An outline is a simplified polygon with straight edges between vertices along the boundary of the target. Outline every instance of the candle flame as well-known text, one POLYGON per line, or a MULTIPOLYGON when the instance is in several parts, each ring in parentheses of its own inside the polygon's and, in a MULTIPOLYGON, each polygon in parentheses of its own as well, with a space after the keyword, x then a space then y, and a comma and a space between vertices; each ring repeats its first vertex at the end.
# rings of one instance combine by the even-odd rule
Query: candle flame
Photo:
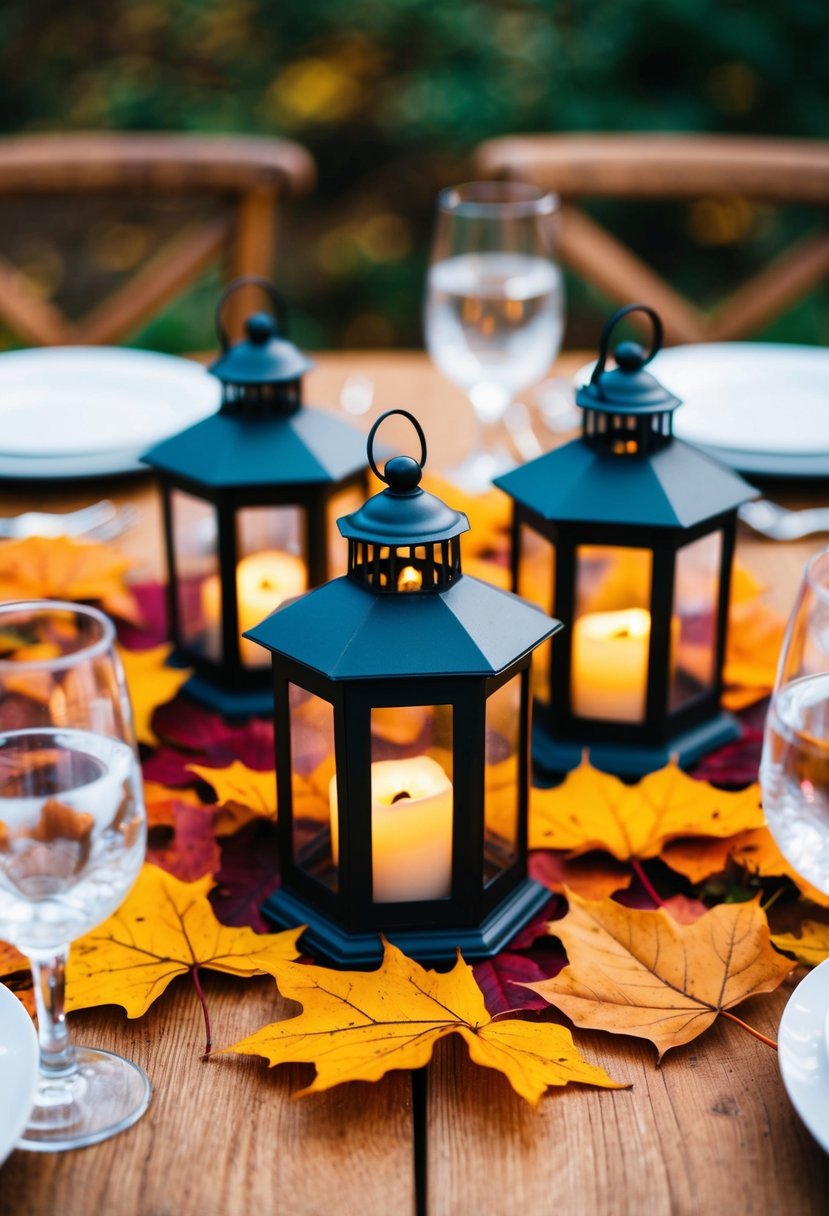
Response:
POLYGON ((422 575, 420 571, 411 565, 404 566, 398 575, 397 584, 397 590, 404 592, 417 591, 422 588, 422 575))

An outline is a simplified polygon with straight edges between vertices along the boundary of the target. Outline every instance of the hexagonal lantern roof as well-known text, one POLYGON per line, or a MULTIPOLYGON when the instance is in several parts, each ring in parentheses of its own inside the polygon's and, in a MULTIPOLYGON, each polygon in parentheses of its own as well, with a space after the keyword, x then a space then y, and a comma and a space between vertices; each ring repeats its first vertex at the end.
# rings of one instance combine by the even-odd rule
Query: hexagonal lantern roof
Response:
POLYGON ((268 649, 299 662, 331 680, 346 680, 425 676, 490 676, 499 673, 561 628, 561 623, 549 617, 533 604, 465 574, 445 590, 431 593, 384 596, 375 594, 345 575, 285 604, 245 635, 268 649))
POLYGON ((737 474, 679 439, 644 458, 617 458, 590 447, 580 438, 496 479, 494 483, 520 503, 547 521, 603 523, 620 526, 686 529, 732 510, 757 495, 755 490, 737 474))
POLYGON ((142 457, 146 463, 167 473, 215 488, 248 488, 289 484, 317 484, 336 483, 366 468, 365 438, 350 425, 323 411, 303 407, 287 417, 219 412, 154 447, 142 457))

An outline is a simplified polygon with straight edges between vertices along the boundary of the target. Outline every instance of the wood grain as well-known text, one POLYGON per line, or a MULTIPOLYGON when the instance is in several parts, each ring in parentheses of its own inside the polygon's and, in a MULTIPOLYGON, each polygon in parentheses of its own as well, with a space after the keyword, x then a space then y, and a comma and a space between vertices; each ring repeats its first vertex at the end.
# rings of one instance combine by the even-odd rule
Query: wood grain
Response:
MULTIPOLYGON (((189 979, 178 980, 143 1019, 130 1023, 122 1011, 112 1008, 71 1016, 74 1041, 115 1050, 143 1066, 155 1088, 149 1112, 130 1130, 102 1144, 64 1155, 14 1152, 0 1171, 0 1215, 5 1216, 86 1216, 93 1211, 112 1216, 235 1216, 242 1213, 292 1212, 293 1216, 330 1215, 410 1216, 414 1207, 413 1161, 409 1075, 396 1072, 377 1085, 355 1084, 298 1100, 290 1094, 312 1079, 312 1069, 291 1066, 270 1070, 264 1060, 230 1055, 202 1060, 204 1033, 201 1013, 189 979)), ((240 981, 207 974, 204 978, 217 1046, 230 1044, 260 1026, 296 1012, 296 1007, 280 998, 271 979, 240 981)))
MULTIPOLYGON (((723 1019, 695 1043, 669 1053, 659 1068, 654 1048, 631 1039, 576 1031, 576 1041, 589 1061, 603 1065, 614 1078, 632 1082, 631 1090, 614 1092, 575 1087, 545 1096, 536 1113, 515 1096, 500 1076, 471 1066, 461 1045, 446 1043, 431 1066, 428 1107, 428 1216, 465 1216, 471 1212, 516 1216, 554 1212, 558 1216, 679 1216, 796 1213, 801 1216, 826 1212, 829 1161, 801 1125, 788 1102, 778 1073, 777 1054, 723 1019)), ((789 987, 782 992, 746 1003, 740 1011, 753 1026, 774 1037, 789 987)))

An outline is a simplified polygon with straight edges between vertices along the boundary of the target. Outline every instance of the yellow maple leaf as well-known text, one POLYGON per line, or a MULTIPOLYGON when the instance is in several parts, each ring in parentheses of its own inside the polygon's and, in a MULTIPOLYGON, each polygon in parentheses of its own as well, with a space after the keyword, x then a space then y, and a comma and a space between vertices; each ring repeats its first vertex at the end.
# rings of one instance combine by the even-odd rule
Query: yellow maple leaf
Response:
POLYGON ((817 966, 829 958, 829 925, 811 920, 805 920, 800 927, 800 937, 793 934, 772 934, 771 941, 775 947, 793 955, 800 962, 811 967, 817 966))
POLYGON ((120 1004, 131 1019, 142 1015, 177 976, 191 974, 196 982, 202 968, 242 977, 276 973, 278 965, 299 955, 295 944, 303 928, 272 934, 258 934, 248 927, 234 928, 220 925, 207 898, 214 881, 210 876, 187 884, 151 864, 145 864, 132 890, 115 914, 87 935, 73 943, 67 970, 67 1010, 110 1004, 120 1004))
POLYGON ((663 909, 645 912, 626 908, 611 900, 588 902, 570 892, 568 915, 548 926, 548 931, 563 942, 570 962, 555 978, 525 985, 562 1011, 578 1026, 649 1039, 657 1047, 660 1059, 668 1049, 687 1043, 707 1029, 719 1015, 753 995, 774 990, 792 969, 792 964, 772 949, 766 917, 757 902, 720 905, 690 924, 680 924, 663 909))
POLYGON ((73 601, 98 601, 104 610, 133 621, 140 620, 137 604, 126 584, 124 577, 132 562, 109 544, 76 540, 63 536, 46 538, 37 536, 3 542, 0 546, 0 600, 56 599, 73 601))
POLYGON ((615 777, 598 771, 585 760, 555 789, 531 789, 529 840, 530 848, 563 849, 574 855, 602 849, 622 861, 657 857, 668 840, 689 835, 721 837, 764 824, 758 784, 737 793, 724 791, 685 775, 674 762, 648 775, 635 785, 627 785, 615 777))
POLYGON ((391 1069, 413 1069, 427 1064, 437 1040, 457 1032, 465 1040, 473 1062, 502 1072, 517 1093, 535 1106, 548 1086, 579 1082, 609 1088, 623 1087, 580 1057, 567 1030, 557 1025, 519 1020, 496 1021, 489 1015, 471 969, 460 956, 450 973, 428 971, 386 942, 381 968, 372 972, 340 972, 319 967, 285 964, 278 969, 277 981, 281 994, 304 1005, 300 1016, 266 1026, 227 1049, 232 1052, 262 1056, 272 1065, 297 1061, 316 1065, 316 1078, 301 1094, 320 1091, 349 1080, 377 1081, 391 1069))
POLYGON ((129 650, 119 646, 119 653, 124 670, 133 710, 134 727, 138 741, 154 746, 159 742, 150 724, 155 709, 173 699, 192 673, 190 669, 174 668, 166 665, 166 661, 174 648, 169 643, 143 650, 129 650))
POLYGON ((216 835, 230 835, 255 818, 275 820, 277 815, 276 773, 272 770, 260 771, 251 769, 239 761, 235 761, 223 768, 213 768, 197 765, 187 765, 188 770, 210 785, 216 794, 221 808, 217 812, 214 822, 216 835))

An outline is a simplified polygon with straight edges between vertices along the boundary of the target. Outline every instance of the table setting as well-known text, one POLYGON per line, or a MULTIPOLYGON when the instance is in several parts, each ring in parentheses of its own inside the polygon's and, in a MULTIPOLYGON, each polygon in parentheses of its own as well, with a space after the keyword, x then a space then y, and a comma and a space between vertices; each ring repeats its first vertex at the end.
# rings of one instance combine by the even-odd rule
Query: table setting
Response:
POLYGON ((217 350, 208 364, 132 351, 24 351, 0 356, 0 391, 10 426, 0 462, 0 1083, 10 1095, 0 1129, 0 1212, 86 1210, 220 1212, 248 1205, 373 1212, 562 1211, 820 1210, 827 1179, 829 872, 825 857, 829 569, 817 535, 825 500, 818 405, 828 366, 822 349, 741 343, 663 348, 660 315, 644 301, 615 311, 590 352, 559 353, 564 303, 554 241, 555 197, 519 184, 477 183, 441 195, 424 304, 427 352, 305 354, 288 339, 288 307, 270 281, 245 277, 217 299, 217 350), (256 286, 264 303, 232 342, 222 320, 235 290, 256 286), (756 478, 787 514, 758 514, 756 478), (628 337, 633 313, 650 327, 646 345, 628 337))

